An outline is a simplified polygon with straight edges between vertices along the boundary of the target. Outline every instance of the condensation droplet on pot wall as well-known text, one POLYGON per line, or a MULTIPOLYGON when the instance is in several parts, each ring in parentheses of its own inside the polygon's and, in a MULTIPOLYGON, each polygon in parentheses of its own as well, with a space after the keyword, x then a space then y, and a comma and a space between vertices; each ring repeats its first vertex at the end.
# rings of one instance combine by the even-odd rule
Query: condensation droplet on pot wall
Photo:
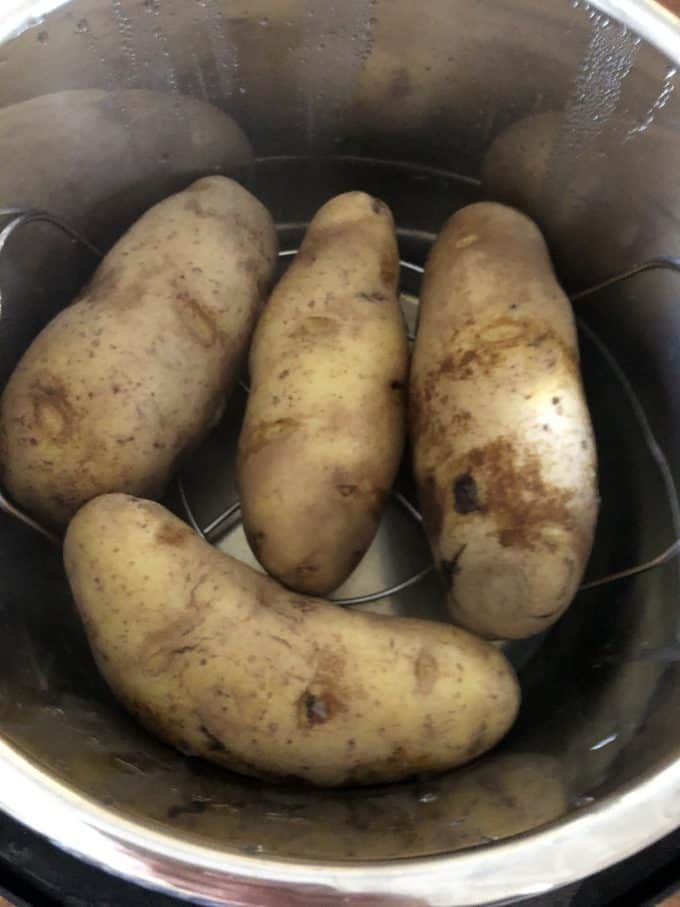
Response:
POLYGON ((640 123, 629 131, 625 139, 627 141, 644 132, 653 124, 656 114, 666 106, 675 88, 674 80, 678 70, 674 67, 670 67, 667 71, 658 94, 656 98, 640 123))
POLYGON ((125 81, 127 87, 132 88, 140 87, 138 61, 134 37, 134 31, 130 20, 123 9, 122 0, 112 0, 112 9, 115 22, 119 35, 121 51, 127 66, 127 71, 125 81))
MULTIPOLYGON (((619 104, 623 82, 631 71, 640 42, 624 27, 590 10, 588 17, 593 23, 591 36, 565 108, 558 135, 547 166, 543 189, 543 210, 551 210, 554 204, 563 204, 563 187, 571 182, 570 177, 591 152, 597 140, 608 125, 619 104)), ((582 202, 572 200, 572 206, 582 202)))
POLYGON ((217 75, 219 94, 224 99, 230 98, 234 93, 234 81, 239 69, 239 63, 237 47, 228 37, 223 11, 219 7, 215 0, 200 0, 199 4, 205 11, 203 18, 203 25, 214 61, 217 75))

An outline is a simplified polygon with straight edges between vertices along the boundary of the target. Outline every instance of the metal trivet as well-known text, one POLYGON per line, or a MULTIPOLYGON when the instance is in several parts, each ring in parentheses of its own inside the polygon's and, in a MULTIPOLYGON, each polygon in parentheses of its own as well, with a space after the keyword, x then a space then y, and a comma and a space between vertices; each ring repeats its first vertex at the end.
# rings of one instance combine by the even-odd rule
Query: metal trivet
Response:
MULTIPOLYGON (((577 316, 578 328, 588 336, 619 380, 634 410, 648 449, 663 474, 667 487, 674 486, 671 473, 662 451, 652 431, 644 411, 618 362, 597 334, 577 316)), ((92 255, 100 260, 104 254, 68 223, 49 212, 37 209, 0 208, 0 218, 10 218, 0 233, 0 255, 2 255, 11 236, 21 227, 34 222, 49 223, 81 245, 92 255)), ((229 529, 240 523, 240 502, 236 499, 205 527, 199 525, 189 500, 180 473, 176 480, 180 501, 192 528, 209 543, 214 543, 229 529)), ((665 269, 680 273, 680 257, 663 256, 650 259, 570 296, 572 303, 579 303, 599 292, 647 271, 665 269)), ((586 590, 646 572, 663 565, 680 554, 680 537, 651 559, 626 569, 583 583, 579 590, 586 590)), ((351 598, 332 599, 337 605, 354 606, 377 601, 398 593, 418 583, 434 570, 434 563, 391 586, 351 598)), ((19 520, 57 544, 62 540, 12 503, 0 487, 0 510, 19 520)), ((420 525, 423 521, 420 512, 406 496, 397 490, 393 490, 392 495, 411 519, 420 525)), ((402 260, 400 264, 402 272, 421 277, 424 269, 416 264, 402 260)), ((295 255, 297 248, 280 251, 279 258, 287 259, 295 255)), ((241 386, 247 394, 249 389, 245 382, 241 381, 241 386)), ((415 340, 415 334, 409 334, 409 341, 415 340)), ((0 291, 0 312, 3 297, 0 291)))

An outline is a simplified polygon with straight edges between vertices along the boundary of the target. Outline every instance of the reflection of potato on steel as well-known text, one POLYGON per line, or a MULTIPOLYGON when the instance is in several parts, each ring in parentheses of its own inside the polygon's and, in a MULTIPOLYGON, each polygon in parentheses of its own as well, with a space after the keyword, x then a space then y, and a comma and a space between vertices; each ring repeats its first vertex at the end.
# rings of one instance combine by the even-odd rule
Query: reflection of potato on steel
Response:
POLYGON ((95 89, 80 89, 44 95, 0 109, 0 145, 12 168, 4 167, 0 173, 0 205, 43 208, 80 226, 92 243, 108 245, 150 206, 208 173, 231 174, 252 162, 251 144, 235 121, 214 106, 195 98, 140 89, 111 92, 95 89))
POLYGON ((393 787, 325 792, 289 788, 282 792, 270 787, 252 790, 228 781, 216 793, 222 808, 201 810, 177 809, 177 825, 194 833, 228 839, 231 835, 258 845, 265 854, 313 859, 384 859, 425 856, 475 847, 536 829, 565 815, 569 803, 561 762, 551 756, 528 753, 488 754, 474 764, 439 777, 393 787))
POLYGON ((676 184, 657 179, 658 168, 676 159, 676 134, 658 123, 643 130, 631 114, 614 114, 595 128, 579 129, 564 111, 554 110, 521 118, 498 134, 486 149, 482 170, 484 193, 491 199, 520 208, 539 223, 561 268, 578 277, 579 288, 591 281, 612 276, 641 260, 673 250, 678 227, 675 211, 676 184), (657 168, 647 166, 650 159, 657 161, 657 168))

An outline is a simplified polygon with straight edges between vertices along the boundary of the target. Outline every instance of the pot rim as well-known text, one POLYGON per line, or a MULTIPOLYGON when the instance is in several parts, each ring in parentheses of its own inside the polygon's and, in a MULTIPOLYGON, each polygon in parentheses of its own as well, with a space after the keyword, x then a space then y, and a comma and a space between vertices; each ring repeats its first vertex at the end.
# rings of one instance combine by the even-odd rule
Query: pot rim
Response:
MULTIPOLYGON (((303 893, 305 905, 356 896, 365 903, 419 904, 434 907, 464 907, 540 894, 576 881, 604 869, 653 843, 680 825, 680 758, 670 758, 635 782, 555 823, 496 844, 451 854, 373 862, 316 862, 247 855, 223 850, 165 832, 116 812, 73 790, 8 743, 0 739, 0 809, 70 853, 132 882, 205 904, 223 904, 227 901, 270 907, 286 903, 294 892, 303 893)), ((680 66, 680 20, 653 0, 591 0, 591 5, 624 24, 680 66)), ((9 0, 0 13, 0 45, 41 22, 43 17, 69 0, 9 0)))
POLYGON ((230 902, 268 907, 286 903, 285 894, 304 893, 304 904, 329 904, 355 895, 366 903, 420 904, 435 907, 465 907, 541 894, 593 874, 653 843, 680 825, 680 759, 670 759, 638 781, 558 822, 502 842, 446 855, 366 862, 317 862, 247 855, 214 848, 191 840, 189 835, 175 836, 128 818, 75 791, 33 763, 6 742, 0 741, 0 808, 68 852, 132 882, 213 906, 230 902))
POLYGON ((589 4, 615 19, 652 45, 676 64, 680 64, 680 18, 655 0, 588 0, 589 4))

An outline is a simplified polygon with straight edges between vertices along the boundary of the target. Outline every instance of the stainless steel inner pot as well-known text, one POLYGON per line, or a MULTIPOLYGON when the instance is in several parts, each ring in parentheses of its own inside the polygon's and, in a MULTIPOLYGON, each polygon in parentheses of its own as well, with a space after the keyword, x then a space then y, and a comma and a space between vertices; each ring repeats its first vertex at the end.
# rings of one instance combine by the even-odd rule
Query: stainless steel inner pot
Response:
MULTIPOLYGON (((0 11, 0 107, 75 88, 103 90, 101 129, 93 129, 74 112, 72 93, 15 117, 8 132, 0 109, 0 206, 48 207, 104 248, 149 204, 203 172, 230 166, 230 149, 212 140, 190 96, 229 112, 249 136, 256 157, 238 174, 271 207, 285 251, 293 251, 313 211, 332 194, 357 187, 383 197, 394 209, 401 241, 403 303, 409 319, 416 314, 420 269, 438 228, 456 207, 489 193, 525 208, 543 225, 565 286, 574 294, 658 256, 680 256, 680 90, 680 29, 669 13, 645 0, 428 0, 41 0, 6 0, 0 11), (162 92, 154 116, 135 115, 128 90, 162 92), (510 134, 512 152, 498 168, 490 151, 499 136, 510 134)), ((97 674, 71 602, 57 549, 20 523, 0 513, 0 610, 3 670, 0 675, 0 807, 73 853, 138 882, 208 903, 328 903, 465 905, 504 900, 547 890, 592 873, 643 847, 680 824, 679 561, 583 593, 548 635, 509 649, 521 673, 524 702, 518 725, 498 751, 459 773, 389 787, 329 792, 267 786, 183 757, 149 737, 119 708, 97 674)), ((603 506, 588 576, 593 579, 648 560, 680 536, 680 512, 673 479, 680 475, 680 273, 658 266, 576 300, 585 379, 598 439, 603 506)), ((0 385, 36 331, 67 302, 95 264, 86 251, 47 224, 33 224, 14 234, 0 255, 0 385)), ((198 523, 205 527, 234 500, 230 461, 244 397, 239 390, 213 437, 183 469, 184 489, 198 523)), ((423 568, 429 556, 417 525, 394 504, 369 555, 341 593, 354 597, 388 586, 423 568)), ((361 607, 443 618, 438 583, 432 576, 402 593, 361 607)), ((225 524, 213 541, 240 557, 250 556, 237 524, 225 524)), ((176 487, 169 502, 182 512, 176 487)))

